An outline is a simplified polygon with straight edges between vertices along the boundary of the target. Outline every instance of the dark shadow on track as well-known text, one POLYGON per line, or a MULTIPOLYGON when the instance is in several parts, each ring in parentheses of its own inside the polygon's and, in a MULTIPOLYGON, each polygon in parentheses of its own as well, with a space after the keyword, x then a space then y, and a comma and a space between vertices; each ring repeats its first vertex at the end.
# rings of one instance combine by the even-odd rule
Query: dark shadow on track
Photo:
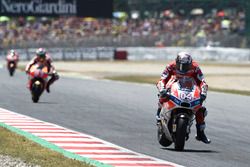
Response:
POLYGON ((191 152, 196 153, 221 153, 219 151, 209 150, 199 150, 189 149, 185 149, 182 151, 178 151, 173 148, 161 148, 164 150, 174 151, 179 152, 188 152, 193 153, 191 152))
POLYGON ((35 104, 60 104, 56 102, 45 102, 41 101, 40 103, 40 101, 37 103, 35 104))

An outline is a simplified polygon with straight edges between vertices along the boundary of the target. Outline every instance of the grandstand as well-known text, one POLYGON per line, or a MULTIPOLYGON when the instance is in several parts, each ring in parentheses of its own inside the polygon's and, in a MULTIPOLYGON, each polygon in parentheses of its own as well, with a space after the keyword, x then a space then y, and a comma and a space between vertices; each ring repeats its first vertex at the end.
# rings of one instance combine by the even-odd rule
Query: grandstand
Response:
POLYGON ((211 46, 234 47, 244 48, 248 46, 246 35, 249 33, 246 18, 247 11, 243 7, 247 2, 242 0, 238 1, 228 0, 214 1, 216 0, 149 0, 145 1, 141 0, 130 0, 126 1, 122 0, 116 0, 114 6, 114 11, 120 11, 123 9, 127 16, 122 17, 104 18, 96 18, 71 16, 49 17, 4 17, 0 17, 0 47, 4 49, 13 48, 23 48, 44 46, 45 47, 86 47, 109 46, 117 47, 122 46, 155 46, 159 47, 168 46, 211 46), (132 14, 137 11, 139 13, 135 19, 132 14))

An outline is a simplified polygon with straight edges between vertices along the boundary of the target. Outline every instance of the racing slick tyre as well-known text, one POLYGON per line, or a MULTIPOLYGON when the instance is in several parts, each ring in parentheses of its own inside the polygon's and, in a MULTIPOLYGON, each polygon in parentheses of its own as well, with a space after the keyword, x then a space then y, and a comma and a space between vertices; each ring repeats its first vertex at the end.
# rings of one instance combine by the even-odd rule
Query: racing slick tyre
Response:
POLYGON ((39 97, 34 95, 32 96, 32 100, 35 104, 36 103, 39 101, 39 97))
POLYGON ((179 118, 177 121, 177 126, 175 140, 175 150, 180 151, 182 151, 184 148, 186 137, 186 133, 188 122, 188 120, 186 119, 179 118))

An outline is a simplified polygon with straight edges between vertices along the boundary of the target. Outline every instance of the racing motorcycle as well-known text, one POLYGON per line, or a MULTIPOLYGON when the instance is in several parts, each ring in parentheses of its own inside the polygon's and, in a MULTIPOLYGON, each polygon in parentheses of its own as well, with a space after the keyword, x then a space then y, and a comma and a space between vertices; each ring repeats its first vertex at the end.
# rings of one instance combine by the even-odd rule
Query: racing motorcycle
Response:
POLYGON ((191 127, 195 118, 195 113, 201 108, 202 104, 200 97, 200 89, 193 78, 187 77, 181 77, 183 78, 176 79, 176 78, 172 79, 172 85, 166 95, 166 99, 163 104, 160 116, 161 121, 158 127, 157 135, 158 141, 162 146, 167 147, 174 143, 175 150, 181 151, 184 149, 185 143, 188 139, 191 131, 191 127))
POLYGON ((44 90, 46 86, 48 77, 49 75, 48 71, 48 67, 40 63, 37 63, 32 66, 31 67, 29 73, 28 72, 29 78, 30 90, 32 98, 32 101, 35 103, 37 103, 44 90))
POLYGON ((17 66, 17 62, 13 57, 12 59, 8 57, 7 60, 7 68, 9 72, 10 76, 13 76, 16 68, 17 66))

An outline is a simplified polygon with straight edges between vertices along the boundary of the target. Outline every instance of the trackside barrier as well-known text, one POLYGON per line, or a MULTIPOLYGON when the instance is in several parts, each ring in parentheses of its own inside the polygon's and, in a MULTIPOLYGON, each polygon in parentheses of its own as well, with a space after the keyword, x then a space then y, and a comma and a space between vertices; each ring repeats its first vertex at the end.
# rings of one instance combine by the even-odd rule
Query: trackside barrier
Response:
MULTIPOLYGON (((46 49, 51 56, 52 56, 53 60, 57 60, 70 61, 75 60, 73 61, 88 60, 113 60, 114 56, 114 48, 112 47, 96 47, 94 48, 50 48, 46 49)), ((35 57, 35 52, 37 48, 29 48, 27 49, 17 49, 15 50, 19 53, 20 59, 21 60, 30 60, 34 55, 35 57)), ((7 50, 0 50, 0 59, 5 59, 7 52, 7 50)))
POLYGON ((174 60, 178 52, 183 51, 185 51, 191 53, 194 59, 201 61, 210 61, 241 62, 250 62, 250 49, 227 48, 220 48, 216 47, 216 48, 209 47, 205 48, 185 47, 167 47, 163 48, 147 47, 128 47, 124 48, 119 48, 128 52, 128 60, 174 60))
MULTIPOLYGON (((199 47, 201 48, 193 47, 166 47, 162 48, 150 47, 122 47, 118 48, 110 47, 97 47, 93 48, 51 48, 47 49, 49 53, 52 56, 53 60, 65 60, 63 61, 72 60, 78 61, 83 60, 114 60, 118 59, 127 60, 173 60, 178 52, 183 51, 188 52, 192 54, 193 58, 199 61, 208 61, 231 62, 250 62, 250 49, 229 48, 211 47, 199 47)), ((27 49, 16 49, 20 56, 20 60, 28 60, 34 56, 36 48, 29 48, 27 49)), ((5 50, 0 50, 0 59, 5 59, 7 51, 5 50)))

